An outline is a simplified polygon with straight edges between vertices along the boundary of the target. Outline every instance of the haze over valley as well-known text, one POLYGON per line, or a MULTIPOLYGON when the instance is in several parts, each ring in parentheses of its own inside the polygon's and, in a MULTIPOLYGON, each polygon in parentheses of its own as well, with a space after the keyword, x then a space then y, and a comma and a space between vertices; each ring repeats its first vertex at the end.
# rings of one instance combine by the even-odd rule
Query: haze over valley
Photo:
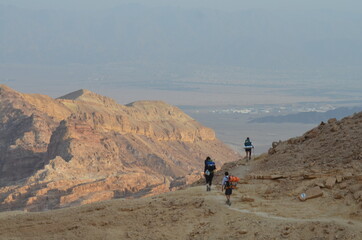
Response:
POLYGON ((203 239, 242 239, 251 240, 288 239, 292 240, 309 239, 362 240, 362 0, 272 0, 172 0, 61 0, 0 0, 0 240, 46 239, 105 240, 122 239, 192 240, 203 239), (245 158, 244 139, 250 137, 254 147, 250 159, 245 158), (216 169, 207 175, 206 156, 215 161, 216 169), (205 187, 205 176, 213 177, 212 183, 205 187), (230 179, 239 179, 230 188, 230 179))
MULTIPOLYGON (((264 107, 284 109, 285 114, 317 110, 329 110, 343 106, 361 106, 362 78, 362 35, 360 28, 362 7, 360 1, 350 1, 345 5, 337 1, 301 2, 275 1, 271 3, 267 1, 228 1, 222 4, 216 1, 176 1, 172 2, 160 1, 105 1, 101 4, 95 1, 80 1, 75 4, 65 1, 60 3, 38 0, 33 2, 0 0, 0 82, 22 92, 45 94, 55 98, 78 89, 87 89, 112 98, 122 105, 139 100, 161 100, 180 107, 201 122, 205 118, 199 115, 206 108, 211 112, 216 111, 225 115, 220 118, 232 120, 236 118, 223 110, 238 109, 247 109, 254 118, 265 116, 268 112, 259 110, 264 107)), ((259 132, 260 127, 245 127, 246 121, 235 122, 234 128, 222 124, 217 117, 209 117, 203 122, 214 127, 218 135, 224 136, 239 132, 242 139, 246 134, 254 137, 262 146, 270 145, 268 134, 264 134, 266 129, 273 130, 269 135, 274 135, 277 140, 301 134, 311 126, 303 124, 292 126, 282 133, 277 126, 269 125, 259 132)), ((224 141, 238 144, 239 139, 224 137, 224 141)))

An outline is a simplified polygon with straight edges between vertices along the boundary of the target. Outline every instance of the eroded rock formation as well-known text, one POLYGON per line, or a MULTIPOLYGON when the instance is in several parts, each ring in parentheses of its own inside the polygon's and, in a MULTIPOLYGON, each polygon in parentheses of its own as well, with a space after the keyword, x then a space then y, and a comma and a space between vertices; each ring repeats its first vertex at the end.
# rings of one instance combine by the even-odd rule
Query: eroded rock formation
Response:
POLYGON ((203 126, 177 108, 160 101, 142 101, 124 105, 117 104, 114 100, 86 90, 80 90, 56 99, 47 96, 35 94, 30 95, 17 92, 1 84, 0 94, 0 210, 25 209, 31 211, 51 209, 88 203, 108 199, 124 197, 139 197, 169 191, 172 187, 181 185, 199 177, 205 157, 212 156, 220 166, 224 162, 237 160, 239 156, 228 148, 216 138, 213 130, 203 126))

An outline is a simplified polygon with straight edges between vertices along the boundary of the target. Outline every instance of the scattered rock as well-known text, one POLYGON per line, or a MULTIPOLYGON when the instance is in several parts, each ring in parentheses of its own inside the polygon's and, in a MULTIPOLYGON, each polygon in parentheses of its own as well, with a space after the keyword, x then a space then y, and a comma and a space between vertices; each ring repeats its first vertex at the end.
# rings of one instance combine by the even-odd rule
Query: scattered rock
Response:
POLYGON ((332 124, 330 125, 335 124, 337 123, 337 119, 336 118, 332 118, 328 120, 328 124, 332 124))
POLYGON ((343 195, 339 193, 337 193, 334 195, 334 199, 342 199, 343 197, 343 195))
POLYGON ((276 148, 280 142, 272 142, 272 148, 276 148))
POLYGON ((336 182, 336 178, 335 177, 331 177, 327 179, 325 185, 327 188, 332 189, 336 182))
POLYGON ((354 193, 353 196, 355 200, 359 202, 360 201, 362 201, 362 191, 358 191, 354 193))
POLYGON ((270 194, 274 192, 274 189, 272 187, 269 187, 265 190, 264 194, 270 194))
POLYGON ((268 154, 271 155, 275 154, 276 152, 277 151, 273 148, 271 148, 268 150, 268 154))
POLYGON ((358 191, 361 190, 362 190, 362 184, 355 184, 350 186, 349 185, 348 190, 353 194, 358 191))
POLYGON ((344 189, 349 185, 345 182, 344 182, 339 185, 340 189, 344 189))
POLYGON ((344 174, 343 178, 346 179, 351 179, 353 176, 354 175, 350 172, 348 172, 344 174))
POLYGON ((341 183, 343 179, 344 178, 340 175, 337 175, 336 178, 337 183, 341 183))
POLYGON ((283 175, 272 175, 269 177, 273 180, 279 179, 284 177, 283 176, 283 175))
POLYGON ((321 188, 325 188, 326 187, 324 183, 322 182, 316 182, 315 185, 320 187, 321 188))
POLYGON ((242 202, 254 202, 255 200, 255 199, 248 196, 242 196, 241 199, 242 202))
POLYGON ((237 232, 241 235, 247 234, 247 231, 245 230, 241 230, 237 232))

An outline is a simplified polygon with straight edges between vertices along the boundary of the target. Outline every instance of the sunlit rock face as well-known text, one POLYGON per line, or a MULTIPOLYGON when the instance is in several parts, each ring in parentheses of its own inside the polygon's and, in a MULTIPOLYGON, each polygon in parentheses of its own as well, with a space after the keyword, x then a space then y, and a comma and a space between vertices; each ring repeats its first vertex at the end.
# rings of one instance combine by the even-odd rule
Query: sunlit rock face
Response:
POLYGON ((200 173, 203 169, 203 160, 208 156, 214 158, 219 166, 225 162, 238 160, 240 156, 228 148, 216 138, 213 130, 203 126, 177 108, 160 101, 141 101, 122 106, 111 99, 86 90, 79 90, 56 99, 37 94, 22 94, 1 84, 0 89, 0 210, 25 209, 31 211, 37 211, 84 204, 108 199, 126 197, 142 197, 172 190, 172 186, 179 186, 190 182, 200 177, 200 173))

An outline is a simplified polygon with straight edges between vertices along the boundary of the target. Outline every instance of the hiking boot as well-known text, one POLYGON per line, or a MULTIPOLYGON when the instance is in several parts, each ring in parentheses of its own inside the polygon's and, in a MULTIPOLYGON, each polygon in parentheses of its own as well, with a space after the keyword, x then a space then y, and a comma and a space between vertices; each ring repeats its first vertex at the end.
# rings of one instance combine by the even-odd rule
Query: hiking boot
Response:
POLYGON ((207 191, 210 191, 211 190, 210 186, 207 186, 207 191))

